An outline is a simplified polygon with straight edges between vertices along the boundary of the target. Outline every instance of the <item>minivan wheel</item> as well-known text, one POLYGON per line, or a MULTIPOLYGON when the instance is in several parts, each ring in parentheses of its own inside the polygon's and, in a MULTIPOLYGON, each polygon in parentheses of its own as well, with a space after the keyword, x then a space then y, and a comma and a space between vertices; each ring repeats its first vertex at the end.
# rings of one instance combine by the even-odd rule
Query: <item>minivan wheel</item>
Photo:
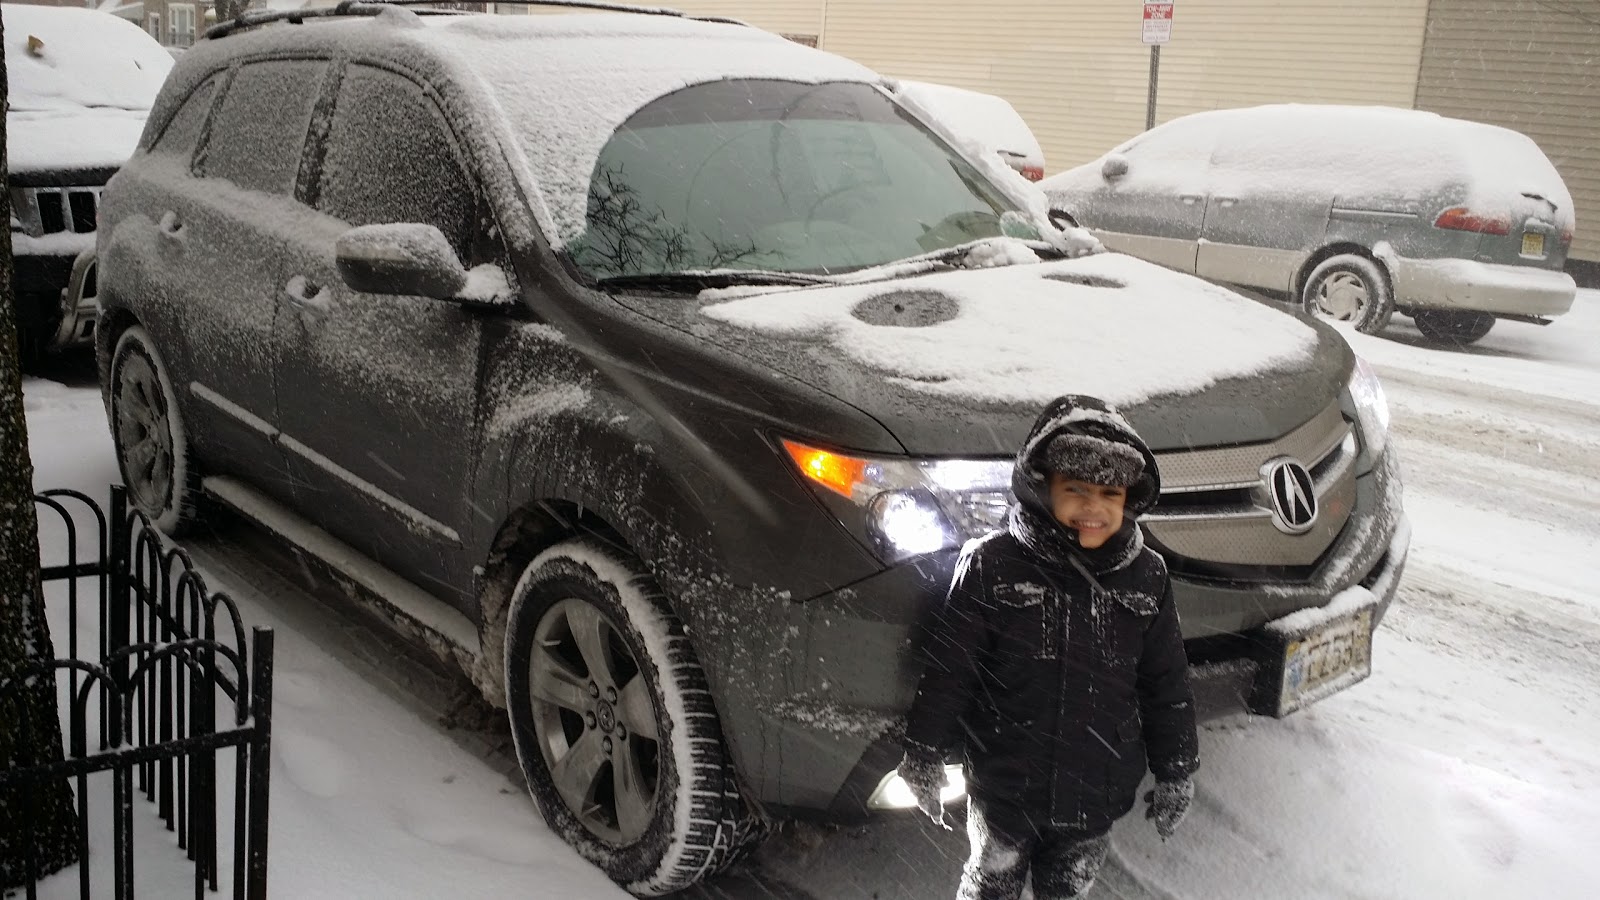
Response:
POLYGON ((1387 326, 1394 312, 1394 299, 1387 276, 1376 262, 1365 257, 1352 254, 1342 254, 1328 258, 1314 268, 1305 280, 1301 299, 1307 313, 1339 321, 1351 322, 1362 333, 1377 334, 1387 326))
POLYGON ((749 808, 738 789, 705 677, 682 625, 651 578, 634 557, 595 540, 577 538, 544 551, 526 567, 512 595, 507 622, 505 665, 507 708, 517 754, 531 794, 551 828, 627 890, 640 896, 657 896, 690 887, 736 860, 764 834, 763 822, 749 808))
POLYGON ((1424 336, 1433 341, 1454 346, 1463 346, 1474 342, 1487 335, 1497 321, 1492 314, 1473 311, 1427 309, 1418 309, 1411 314, 1418 329, 1424 336))
POLYGON ((171 535, 181 535, 198 520, 199 480, 192 458, 182 416, 170 383, 167 366, 145 329, 136 325, 123 332, 115 345, 110 372, 109 409, 114 447, 122 478, 134 507, 146 515, 157 528, 171 535))

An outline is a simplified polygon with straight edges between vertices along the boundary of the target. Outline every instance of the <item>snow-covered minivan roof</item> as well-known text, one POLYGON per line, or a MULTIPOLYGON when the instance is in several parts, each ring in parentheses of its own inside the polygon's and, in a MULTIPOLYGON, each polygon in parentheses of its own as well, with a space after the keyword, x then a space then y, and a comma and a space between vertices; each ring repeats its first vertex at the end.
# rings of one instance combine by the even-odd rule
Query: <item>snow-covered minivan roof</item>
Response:
POLYGON ((1461 185, 1467 193, 1461 200, 1470 206, 1496 206, 1520 194, 1533 194, 1553 201, 1564 228, 1572 226, 1573 202, 1561 175, 1533 140, 1516 131, 1484 123, 1446 117, 1431 112, 1391 107, 1311 104, 1276 104, 1201 112, 1175 119, 1120 146, 1115 153, 1162 134, 1186 129, 1208 145, 1196 151, 1210 157, 1213 182, 1226 189, 1248 186, 1347 197, 1354 195, 1417 196, 1445 184, 1461 185))
MULTIPOLYGON (((601 150, 627 118, 653 100, 684 87, 727 79, 773 79, 805 83, 850 82, 882 84, 882 76, 856 63, 749 26, 668 16, 600 13, 527 16, 419 16, 395 6, 374 16, 268 25, 202 41, 183 56, 173 79, 180 96, 225 62, 239 57, 338 50, 354 59, 384 59, 443 78, 464 92, 460 114, 482 118, 466 125, 488 135, 498 135, 509 149, 530 197, 538 198, 534 215, 558 248, 584 232, 590 178, 601 150)), ((158 120, 173 110, 157 110, 158 120)))

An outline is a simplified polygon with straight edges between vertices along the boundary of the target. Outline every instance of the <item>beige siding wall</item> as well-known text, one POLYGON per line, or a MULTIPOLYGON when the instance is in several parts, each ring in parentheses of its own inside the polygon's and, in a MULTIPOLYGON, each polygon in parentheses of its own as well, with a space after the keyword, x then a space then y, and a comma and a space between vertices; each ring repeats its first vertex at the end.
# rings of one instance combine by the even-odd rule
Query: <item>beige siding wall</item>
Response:
POLYGON ((789 35, 818 37, 821 32, 824 0, 686 0, 672 0, 665 5, 691 13, 739 19, 766 30, 789 35))
POLYGON ((1535 139, 1561 173, 1575 199, 1579 228, 1570 254, 1575 258, 1600 262, 1600 1, 1542 2, 1538 0, 1432 0, 1416 106, 1445 114, 1488 122, 1518 130, 1535 139))
MULTIPOLYGON (((1044 144, 1050 172, 1086 162, 1144 128, 1149 52, 1139 41, 1141 5, 1137 0, 1023 0, 988 9, 960 0, 828 0, 822 46, 892 75, 947 82, 1005 96, 1029 122, 1044 144)), ((1412 105, 1427 13, 1427 0, 1358 0, 1287 5, 1279 0, 1176 0, 1173 40, 1162 50, 1158 122, 1197 110, 1286 101, 1412 105)))

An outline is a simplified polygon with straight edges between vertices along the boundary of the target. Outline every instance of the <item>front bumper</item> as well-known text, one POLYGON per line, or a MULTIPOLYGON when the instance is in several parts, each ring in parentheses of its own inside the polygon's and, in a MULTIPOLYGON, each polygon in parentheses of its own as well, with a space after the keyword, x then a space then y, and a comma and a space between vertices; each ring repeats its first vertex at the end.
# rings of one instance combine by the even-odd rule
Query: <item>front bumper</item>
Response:
POLYGON ((92 342, 94 324, 98 316, 94 248, 92 243, 74 254, 31 253, 19 254, 15 257, 15 289, 19 304, 26 302, 32 307, 24 312, 25 326, 38 330, 41 349, 55 351, 92 342))
POLYGON ((1390 270, 1398 306, 1403 309, 1413 307, 1470 310, 1502 315, 1546 317, 1559 315, 1569 311, 1576 295, 1576 281, 1565 272, 1528 266, 1494 264, 1462 259, 1419 259, 1394 256, 1385 260, 1390 270))
MULTIPOLYGON (((773 630, 784 635, 765 659, 766 700, 737 724, 738 763, 748 790, 765 806, 787 815, 851 822, 868 817, 867 800, 899 761, 904 710, 910 705, 922 667, 912 651, 916 628, 947 587, 958 552, 950 550, 898 566, 811 602, 787 604, 773 630)), ((1410 528, 1401 510, 1400 480, 1392 452, 1358 482, 1358 510, 1316 576, 1304 584, 1208 585, 1173 579, 1191 657, 1191 681, 1201 719, 1247 710, 1263 670, 1257 661, 1268 644, 1263 629, 1268 622, 1302 609, 1324 605, 1337 593, 1359 583, 1377 598, 1374 628, 1394 597, 1409 548, 1410 528)))

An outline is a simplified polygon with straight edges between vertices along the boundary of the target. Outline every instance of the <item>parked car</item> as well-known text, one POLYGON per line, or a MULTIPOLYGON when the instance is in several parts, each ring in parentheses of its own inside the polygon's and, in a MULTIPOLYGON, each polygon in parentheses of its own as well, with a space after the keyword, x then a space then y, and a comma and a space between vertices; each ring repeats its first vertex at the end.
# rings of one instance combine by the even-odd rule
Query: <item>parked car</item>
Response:
POLYGON ((1010 103, 1002 97, 943 84, 901 79, 894 82, 896 98, 904 105, 918 109, 949 128, 955 138, 969 142, 984 151, 998 154, 1002 161, 1029 181, 1038 182, 1044 177, 1046 163, 1042 147, 1026 122, 1010 103))
POLYGON ((1365 677, 1372 630, 1393 596, 1410 542, 1380 386, 1330 327, 1116 253, 1043 222, 1044 197, 1013 197, 1001 186, 902 107, 872 70, 746 26, 643 10, 630 14, 511 17, 436 14, 364 3, 336 12, 255 13, 254 24, 219 26, 177 61, 137 152, 104 194, 98 356, 118 462, 139 511, 178 534, 215 500, 274 531, 464 672, 508 715, 530 791, 551 826, 633 893, 664 894, 719 870, 781 815, 856 819, 910 803, 895 777, 897 728, 920 673, 911 638, 944 591, 963 541, 1001 525, 1015 453, 1045 400, 1074 389, 1119 402, 1160 457, 1165 490, 1147 531, 1171 564, 1199 692, 1208 706, 1281 714, 1365 677))
POLYGON ((1367 334, 1382 331, 1395 311, 1411 316, 1425 337, 1452 344, 1466 344, 1485 336, 1498 318, 1545 323, 1569 309, 1577 292, 1573 279, 1562 271, 1575 229, 1574 202, 1560 175, 1532 140, 1511 130, 1419 111, 1374 107, 1275 105, 1199 113, 1174 119, 1121 145, 1094 162, 1053 176, 1041 184, 1053 201, 1112 248, 1210 279, 1286 294, 1315 313, 1350 322, 1367 334))
POLYGON ((103 185, 133 151, 147 114, 173 61, 155 40, 130 22, 87 9, 3 4, 8 97, 7 129, 8 177, 12 208, 11 223, 20 347, 25 366, 44 353, 91 340, 95 315, 92 261, 98 200, 103 185))

